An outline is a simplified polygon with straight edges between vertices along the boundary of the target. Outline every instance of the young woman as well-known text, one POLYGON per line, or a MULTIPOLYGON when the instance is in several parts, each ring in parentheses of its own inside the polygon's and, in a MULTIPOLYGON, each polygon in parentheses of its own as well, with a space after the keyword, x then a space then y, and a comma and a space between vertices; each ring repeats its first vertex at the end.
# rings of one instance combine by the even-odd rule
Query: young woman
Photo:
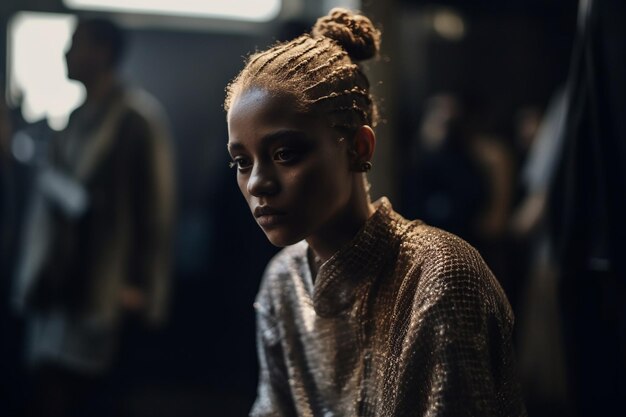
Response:
POLYGON ((381 36, 368 18, 335 8, 329 15, 318 20, 311 33, 251 56, 243 70, 229 86, 225 104, 229 131, 228 149, 237 172, 238 185, 260 227, 274 245, 285 247, 268 265, 256 302, 260 372, 258 394, 251 416, 523 416, 524 412, 514 371, 511 345, 512 313, 503 291, 477 252, 460 238, 417 221, 409 221, 394 212, 387 198, 371 203, 365 174, 370 168, 376 140, 372 127, 377 120, 368 81, 356 62, 375 56, 381 36))

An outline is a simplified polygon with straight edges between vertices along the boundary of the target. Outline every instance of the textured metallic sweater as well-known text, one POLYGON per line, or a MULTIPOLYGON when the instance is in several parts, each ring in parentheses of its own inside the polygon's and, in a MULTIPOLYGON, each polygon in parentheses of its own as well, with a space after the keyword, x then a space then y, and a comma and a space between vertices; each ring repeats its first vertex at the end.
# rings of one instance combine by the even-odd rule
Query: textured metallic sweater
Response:
POLYGON ((389 202, 383 197, 374 213, 350 243, 322 265, 313 281, 308 259, 308 245, 304 242, 285 248, 268 265, 256 302, 260 372, 258 395, 250 416, 313 416, 318 417, 361 416, 496 416, 517 417, 525 414, 514 367, 511 336, 513 315, 502 289, 476 250, 458 237, 418 221, 408 221, 393 211, 389 202))

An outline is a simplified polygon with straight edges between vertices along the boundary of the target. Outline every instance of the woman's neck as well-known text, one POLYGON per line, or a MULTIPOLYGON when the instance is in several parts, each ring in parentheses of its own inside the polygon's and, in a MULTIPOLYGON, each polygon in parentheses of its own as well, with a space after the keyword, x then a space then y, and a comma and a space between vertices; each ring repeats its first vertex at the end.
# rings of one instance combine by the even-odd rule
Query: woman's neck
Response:
POLYGON ((306 240, 313 252, 316 259, 320 263, 327 261, 335 253, 352 240, 370 216, 376 211, 370 200, 366 188, 359 185, 356 192, 352 197, 344 210, 337 215, 313 235, 309 236, 306 240))

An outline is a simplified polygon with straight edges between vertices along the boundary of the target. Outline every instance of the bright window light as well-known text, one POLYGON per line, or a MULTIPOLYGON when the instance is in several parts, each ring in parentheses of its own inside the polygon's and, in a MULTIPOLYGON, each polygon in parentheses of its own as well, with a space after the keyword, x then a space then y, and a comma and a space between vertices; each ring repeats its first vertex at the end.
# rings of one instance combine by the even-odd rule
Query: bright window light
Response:
POLYGON ((326 13, 333 8, 337 7, 341 7, 349 9, 355 11, 361 11, 361 0, 322 0, 322 8, 321 12, 326 13))
POLYGON ((182 16, 205 17, 260 22, 272 20, 277 17, 280 11, 282 0, 63 0, 68 7, 78 9, 138 13, 149 13, 182 16))
POLYGON ((84 100, 85 94, 84 88, 81 84, 67 79, 64 55, 69 47, 77 19, 71 15, 30 12, 20 12, 13 17, 9 23, 8 30, 8 92, 10 101, 15 104, 21 103, 23 116, 28 123, 46 118, 53 129, 60 130, 66 126, 69 114, 74 109, 84 100))

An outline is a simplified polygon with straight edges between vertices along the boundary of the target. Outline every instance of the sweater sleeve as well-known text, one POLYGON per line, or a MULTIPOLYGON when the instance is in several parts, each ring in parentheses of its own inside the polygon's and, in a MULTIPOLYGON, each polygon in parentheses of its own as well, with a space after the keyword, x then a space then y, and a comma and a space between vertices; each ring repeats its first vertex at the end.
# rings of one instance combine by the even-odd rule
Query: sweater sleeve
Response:
POLYGON ((513 316, 501 288, 476 251, 470 248, 466 251, 457 251, 443 262, 438 262, 436 268, 424 268, 416 299, 426 300, 415 304, 408 335, 408 342, 404 347, 403 354, 408 364, 400 394, 408 404, 413 402, 418 416, 441 417, 447 416, 514 417, 526 415, 514 370, 511 335, 513 316))

